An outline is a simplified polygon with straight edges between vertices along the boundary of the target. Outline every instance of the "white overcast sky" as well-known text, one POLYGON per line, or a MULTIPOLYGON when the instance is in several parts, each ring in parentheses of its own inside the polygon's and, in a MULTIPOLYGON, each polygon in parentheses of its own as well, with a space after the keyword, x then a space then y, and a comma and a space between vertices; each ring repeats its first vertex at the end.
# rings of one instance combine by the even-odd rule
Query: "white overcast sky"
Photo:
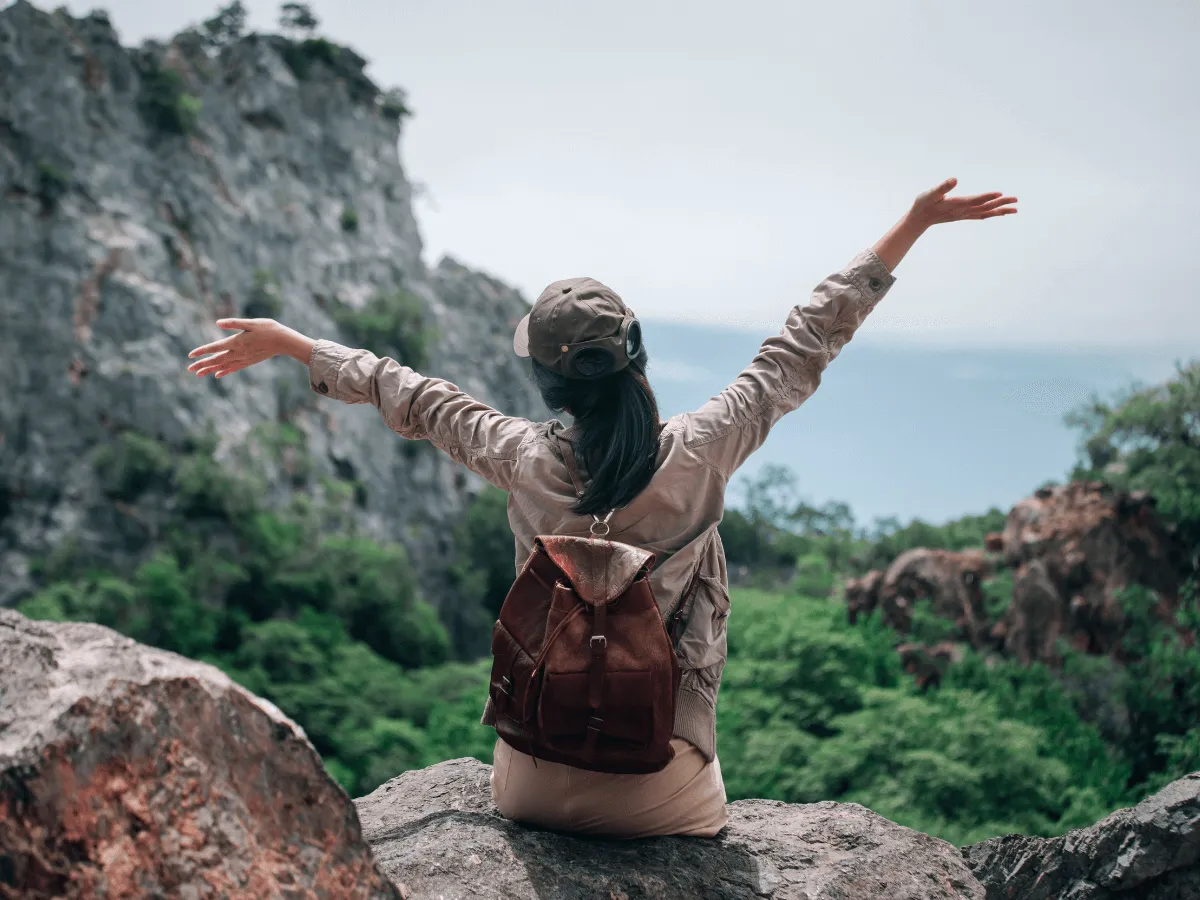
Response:
MULTIPOLYGON (((775 330, 792 302, 892 225, 919 191, 953 174, 964 192, 1003 191, 1020 197, 1018 216, 935 227, 897 269, 898 283, 864 332, 870 340, 954 343, 1118 346, 1196 351, 1200 338, 1200 3, 1191 0, 970 3, 900 0, 689 2, 654 0, 464 2, 457 0, 316 0, 324 34, 372 60, 368 72, 384 86, 402 85, 416 114, 407 124, 400 151, 410 178, 428 188, 417 210, 431 265, 445 252, 514 284, 531 299, 551 280, 585 274, 609 283, 641 315, 775 330)), ((108 0, 105 4, 126 44, 167 35, 214 12, 213 0, 108 0)), ((253 28, 273 29, 279 4, 248 0, 253 28)), ((94 4, 70 2, 77 15, 94 4)))

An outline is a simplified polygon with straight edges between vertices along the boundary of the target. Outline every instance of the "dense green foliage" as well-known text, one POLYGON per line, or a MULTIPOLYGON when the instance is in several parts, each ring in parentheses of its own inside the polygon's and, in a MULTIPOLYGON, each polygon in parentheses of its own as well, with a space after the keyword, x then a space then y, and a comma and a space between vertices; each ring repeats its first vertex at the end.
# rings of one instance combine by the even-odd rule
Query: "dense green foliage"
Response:
POLYGON ((333 319, 345 330, 351 341, 380 355, 392 354, 403 364, 420 370, 427 363, 429 350, 436 337, 434 330, 426 324, 426 315, 423 302, 414 294, 402 288, 377 294, 360 309, 338 304, 332 311, 333 319))
POLYGON ((219 8, 215 15, 201 24, 201 31, 209 45, 218 50, 233 43, 244 35, 248 12, 243 3, 238 0, 219 8))
POLYGON ((319 69, 332 74, 344 87, 351 101, 355 103, 375 103, 380 93, 379 88, 365 73, 366 60, 347 47, 339 45, 323 37, 309 37, 299 41, 291 41, 285 38, 279 38, 278 48, 283 60, 298 81, 303 82, 312 79, 319 69))
POLYGON ((36 195, 41 202, 44 213, 49 213, 55 208, 59 201, 70 189, 71 179, 68 174, 44 159, 39 159, 36 164, 38 178, 36 195))
POLYGON ((778 583, 781 577, 790 576, 797 566, 802 570, 816 568, 843 576, 859 575, 872 568, 884 568, 904 551, 921 547, 954 550, 983 546, 987 533, 1002 530, 1007 514, 995 508, 979 516, 966 516, 940 526, 916 520, 904 525, 894 519, 877 520, 868 526, 857 523, 847 504, 834 502, 817 507, 801 499, 795 475, 784 467, 769 465, 746 484, 741 509, 728 509, 719 529, 729 563, 752 568, 759 577, 755 581, 765 586, 778 583))
POLYGON ((730 618, 729 657, 718 707, 718 729, 722 768, 730 798, 763 797, 803 803, 831 799, 859 802, 901 823, 961 844, 1004 832, 1055 834, 1097 819, 1125 800, 1123 771, 1094 727, 1080 720, 1066 691, 1045 668, 988 664, 971 654, 960 664, 962 675, 939 689, 922 694, 900 670, 895 635, 873 618, 851 627, 839 603, 790 591, 734 590, 733 601, 738 613, 730 618))
POLYGON ((453 749, 483 753, 488 747, 486 730, 475 723, 486 674, 476 665, 451 664, 449 639, 433 608, 420 599, 411 565, 401 545, 379 543, 354 535, 345 507, 354 501, 354 484, 326 480, 319 503, 299 493, 287 509, 271 511, 264 505, 263 466, 277 466, 305 485, 311 478, 301 430, 285 424, 257 428, 244 459, 219 463, 211 438, 176 452, 147 435, 129 431, 96 452, 94 463, 106 493, 125 504, 165 497, 165 522, 160 542, 132 573, 114 573, 66 547, 37 565, 47 586, 18 607, 34 618, 96 621, 146 643, 216 664, 297 718, 348 790, 360 793, 374 788, 401 758, 423 766, 453 749))
MULTIPOLYGON (((936 686, 922 691, 901 668, 894 634, 872 616, 850 626, 836 585, 913 547, 975 548, 1004 523, 998 510, 940 525, 883 521, 860 527, 843 504, 807 505, 786 470, 767 469, 720 527, 731 567, 749 566, 770 589, 734 588, 728 660, 717 712, 721 764, 730 798, 763 797, 792 801, 856 801, 902 823, 962 844, 1006 831, 1050 835, 1089 823, 1200 766, 1200 649, 1186 637, 1200 627, 1195 582, 1186 588, 1176 624, 1158 620, 1150 591, 1134 586, 1121 595, 1129 617, 1122 662, 1067 650, 1061 672, 967 651, 936 686)), ((286 424, 259 427, 245 459, 218 463, 211 439, 177 452, 132 431, 96 453, 100 485, 115 501, 129 506, 164 497, 169 514, 160 542, 135 571, 121 575, 80 561, 67 543, 35 567, 46 587, 20 606, 29 616, 99 621, 143 641, 211 661, 252 690, 274 701, 305 728, 332 772, 351 793, 362 794, 403 770, 466 754, 489 761, 495 733, 479 724, 490 661, 452 661, 447 630, 422 600, 404 550, 357 537, 347 510, 366 490, 360 483, 314 479, 300 429, 286 424), (262 465, 279 466, 301 491, 287 509, 270 511, 263 502, 262 465)), ((1195 559, 1200 531, 1197 368, 1162 387, 1136 392, 1111 407, 1098 402, 1072 419, 1084 432, 1086 459, 1075 474, 1151 491, 1195 559)), ((442 615, 485 631, 512 581, 514 557, 503 491, 481 491, 454 533, 456 554, 446 574, 465 604, 442 615)), ((357 341, 386 349, 420 322, 419 300, 398 292, 340 320, 357 341)), ((1003 570, 983 584, 990 616, 1002 615, 1012 589, 1012 574, 1003 570)), ((934 642, 950 632, 925 604, 918 604, 911 637, 934 642)))
POLYGON ((1175 376, 1161 385, 1131 390, 1115 403, 1095 401, 1072 415, 1068 421, 1085 433, 1084 458, 1073 474, 1074 478, 1100 478, 1126 490, 1148 490, 1156 501, 1159 512, 1178 527, 1180 535, 1193 554, 1192 565, 1200 568, 1200 361, 1187 366, 1179 366, 1175 376))
POLYGON ((457 552, 451 571, 466 596, 486 613, 489 621, 495 619, 513 581, 516 561, 513 536, 507 521, 507 494, 489 485, 478 495, 454 535, 457 552))
POLYGON ((141 86, 138 102, 138 110, 144 121, 155 133, 170 135, 190 135, 196 127, 202 106, 201 99, 186 92, 183 77, 175 70, 161 67, 157 62, 152 62, 141 71, 141 86))
POLYGON ((251 318, 278 318, 282 311, 283 305, 282 296, 278 280, 274 273, 265 269, 256 269, 253 275, 253 283, 243 311, 244 315, 251 318))
POLYGON ((390 88, 379 97, 379 112, 385 118, 393 121, 397 121, 412 114, 407 104, 405 93, 400 88, 390 88))
POLYGON ((281 5, 279 20, 280 29, 286 33, 298 33, 310 38, 319 26, 319 21, 308 4, 293 2, 288 2, 281 5))
POLYGON ((1146 590, 1127 590, 1124 603, 1131 622, 1123 647, 1131 662, 1108 677, 1130 717, 1129 733, 1121 737, 1131 759, 1134 780, 1146 779, 1149 785, 1163 783, 1179 773, 1200 768, 1200 653, 1187 637, 1200 631, 1197 586, 1200 581, 1200 361, 1178 366, 1175 376, 1160 385, 1130 389, 1110 404, 1097 399, 1067 419, 1084 434, 1083 458, 1071 477, 1101 479, 1125 490, 1145 490, 1155 499, 1157 510, 1177 531, 1192 578, 1185 590, 1177 629, 1165 628, 1151 612, 1155 600, 1146 590))

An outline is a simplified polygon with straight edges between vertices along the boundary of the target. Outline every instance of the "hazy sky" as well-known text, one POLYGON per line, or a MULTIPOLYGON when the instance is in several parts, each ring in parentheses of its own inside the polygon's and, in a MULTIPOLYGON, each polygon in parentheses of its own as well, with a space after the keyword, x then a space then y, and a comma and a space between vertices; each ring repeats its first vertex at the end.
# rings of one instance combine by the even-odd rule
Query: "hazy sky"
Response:
MULTIPOLYGON (((400 151, 410 177, 428 189, 417 209, 431 265, 445 252, 518 286, 531 298, 551 280, 587 273, 613 286, 640 315, 773 329, 813 285, 887 230, 919 191, 952 174, 966 193, 1000 190, 1020 197, 1017 216, 937 227, 897 269, 898 283, 862 333, 862 340, 929 340, 962 344, 1123 345, 1195 351, 1200 344, 1200 3, 1189 0, 977 4, 958 2, 737 2, 637 0, 466 3, 461 0, 316 0, 324 34, 363 53, 377 82, 405 87, 416 116, 408 122, 400 151)), ((108 0, 107 7, 125 43, 168 34, 213 13, 213 0, 108 0)), ((249 0, 252 26, 273 28, 278 4, 249 0)), ((94 4, 70 2, 77 15, 94 4)))

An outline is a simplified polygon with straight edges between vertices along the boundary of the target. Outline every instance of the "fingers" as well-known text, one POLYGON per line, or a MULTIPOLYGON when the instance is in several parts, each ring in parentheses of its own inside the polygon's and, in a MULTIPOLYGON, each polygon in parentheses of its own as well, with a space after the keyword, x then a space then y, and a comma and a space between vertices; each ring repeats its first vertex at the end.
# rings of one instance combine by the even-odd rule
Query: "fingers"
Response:
POLYGON ((224 329, 237 329, 246 331, 254 329, 259 324, 257 320, 253 319, 235 318, 224 318, 216 321, 216 325, 224 329))
POLYGON ((964 198, 950 198, 946 201, 949 205, 946 217, 948 221, 987 218, 997 215, 1016 213, 1017 209, 1011 205, 1017 203, 1017 198, 1013 196, 1003 196, 998 191, 964 198))
POLYGON ((921 205, 928 205, 935 204, 940 201, 949 190, 952 189, 957 182, 957 178, 949 178, 937 185, 919 194, 915 202, 921 205))
POLYGON ((973 206, 991 201, 1001 197, 1002 192, 990 192, 986 193, 962 197, 948 198, 953 201, 964 205, 973 206))
POLYGON ((200 370, 209 371, 217 365, 215 356, 214 358, 199 360, 188 366, 187 371, 202 375, 204 373, 200 370))
POLYGON ((192 358, 218 352, 223 352, 229 349, 233 340, 238 336, 234 335, 222 339, 196 348, 189 352, 188 358, 192 358))
POLYGON ((946 179, 941 183, 931 190, 932 196, 941 196, 945 194, 957 184, 957 177, 952 177, 946 179))
POLYGON ((239 338, 241 332, 254 330, 261 324, 261 320, 240 318, 224 318, 216 321, 217 326, 229 330, 239 330, 239 334, 231 335, 194 349, 188 354, 188 358, 205 355, 230 348, 233 342, 239 338))
POLYGON ((217 378, 248 367, 251 363, 249 361, 238 359, 226 360, 213 364, 201 363, 199 368, 195 370, 195 374, 199 377, 203 377, 210 374, 217 378))
POLYGON ((975 214, 1015 213, 1017 211, 1015 206, 1012 205, 1016 203, 1015 198, 1005 198, 986 204, 970 211, 975 214))
POLYGON ((245 368, 249 363, 243 356, 235 356, 231 351, 225 350, 192 363, 187 370, 194 373, 199 377, 214 374, 218 377, 241 368, 245 368))
POLYGON ((198 361, 188 367, 188 371, 193 372, 200 377, 228 368, 233 364, 233 360, 222 354, 220 356, 198 361))

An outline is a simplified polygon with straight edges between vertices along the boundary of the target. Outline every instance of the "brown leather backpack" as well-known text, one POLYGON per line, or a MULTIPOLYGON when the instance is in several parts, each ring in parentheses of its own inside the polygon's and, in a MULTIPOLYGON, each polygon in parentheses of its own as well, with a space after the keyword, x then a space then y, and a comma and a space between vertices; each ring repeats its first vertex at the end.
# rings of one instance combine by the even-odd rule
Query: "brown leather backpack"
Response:
MULTIPOLYGON (((655 563, 654 553, 607 539, 609 515, 592 523, 592 537, 537 536, 530 555, 504 601, 493 633, 490 690, 499 736, 511 746, 534 757, 600 772, 644 773, 662 770, 675 755, 670 743, 681 674, 672 637, 668 635, 647 578, 655 563)), ((569 448, 563 451, 578 492, 582 490, 569 448)))

